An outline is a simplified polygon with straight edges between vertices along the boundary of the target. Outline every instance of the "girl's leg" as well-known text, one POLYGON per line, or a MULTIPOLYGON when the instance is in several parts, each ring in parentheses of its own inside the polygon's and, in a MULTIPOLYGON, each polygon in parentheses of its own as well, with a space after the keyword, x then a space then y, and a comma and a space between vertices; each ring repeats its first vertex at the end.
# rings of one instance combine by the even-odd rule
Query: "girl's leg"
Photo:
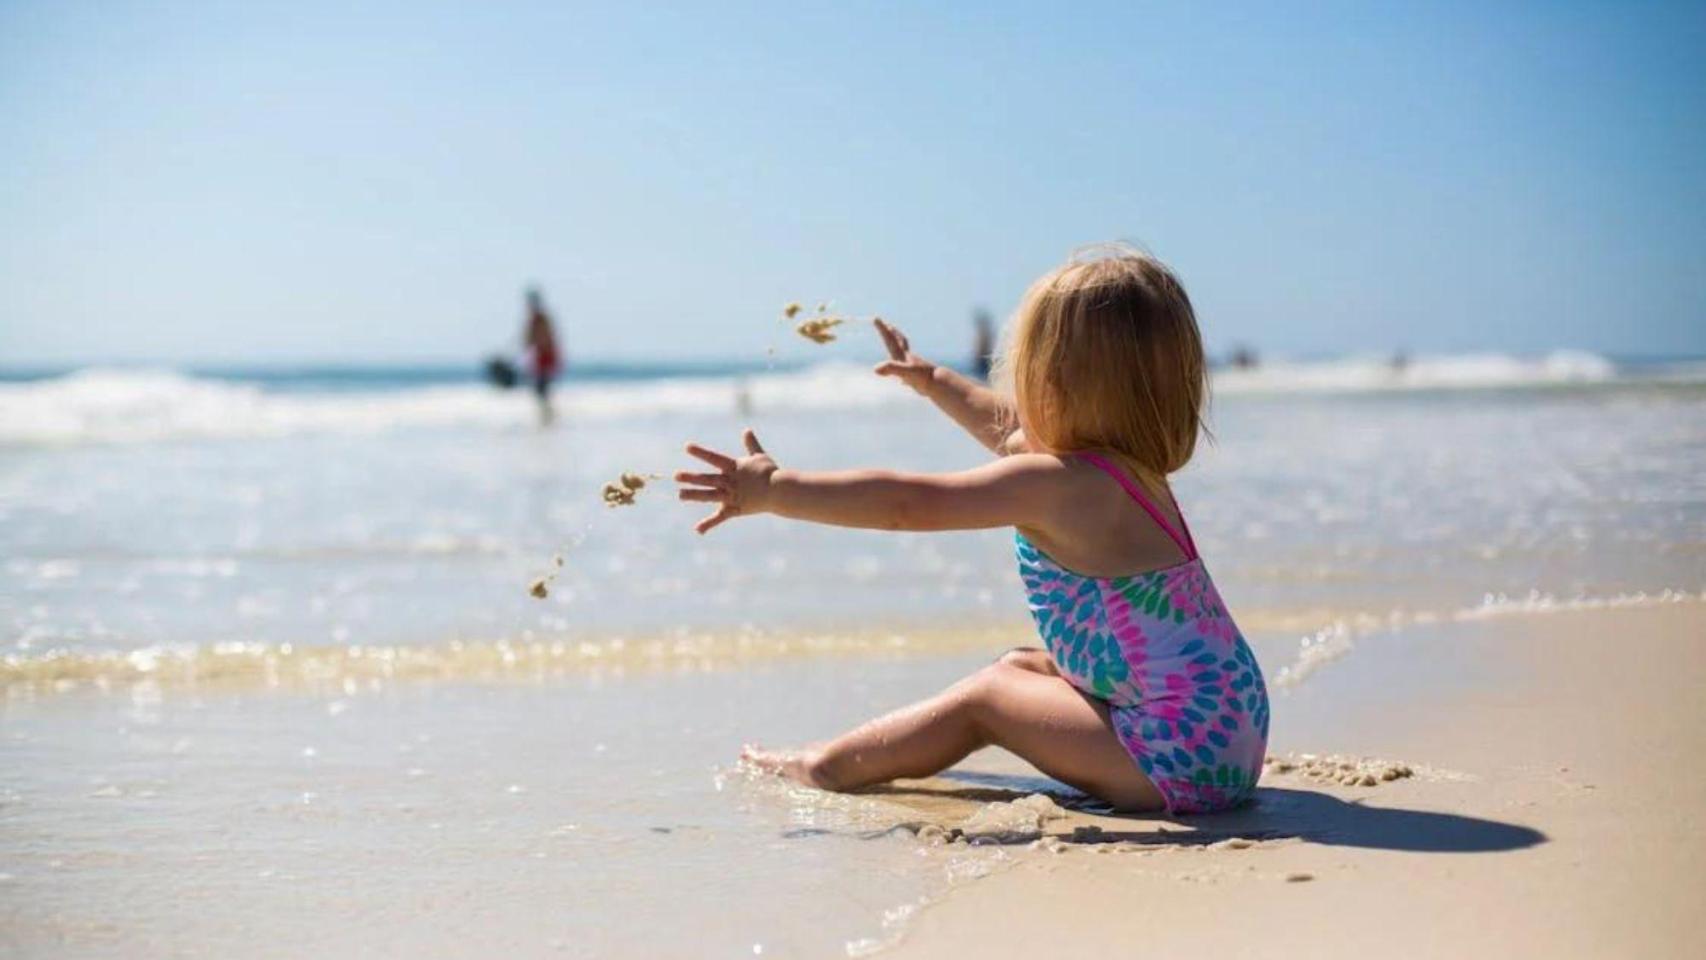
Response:
POLYGON ((1125 810, 1153 810, 1163 806, 1159 793, 1117 740, 1104 704, 1082 694, 1052 671, 1053 666, 1040 651, 1014 651, 934 697, 873 720, 819 747, 792 754, 749 750, 745 755, 758 765, 826 789, 849 790, 902 777, 920 777, 937 773, 984 746, 999 745, 1027 760, 1044 773, 1125 810))
POLYGON ((997 661, 1049 676, 1060 677, 1059 670, 1046 650, 1036 647, 1018 647, 1007 651, 997 661))

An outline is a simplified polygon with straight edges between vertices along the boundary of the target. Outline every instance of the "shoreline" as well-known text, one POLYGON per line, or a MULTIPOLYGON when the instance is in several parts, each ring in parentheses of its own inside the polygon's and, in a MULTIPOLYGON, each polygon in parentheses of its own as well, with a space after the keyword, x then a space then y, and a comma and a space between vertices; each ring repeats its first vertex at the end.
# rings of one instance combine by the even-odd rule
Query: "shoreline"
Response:
POLYGON ((568 949, 591 955, 730 953, 762 944, 767 955, 837 955, 843 948, 929 957, 1098 948, 1135 939, 1166 955, 1200 949, 1204 930, 1223 931, 1244 955, 1367 953, 1529 955, 1538 943, 1561 955, 1678 954, 1692 881, 1706 861, 1694 812, 1706 796, 1692 764, 1701 744, 1691 715, 1706 684, 1705 605, 1691 599, 1582 609, 1527 603, 1487 608, 1526 612, 1421 622, 1359 636, 1353 652, 1276 695, 1273 755, 1297 766, 1265 774, 1255 807, 1205 818, 1114 817, 994 750, 936 778, 853 795, 824 794, 730 768, 740 743, 810 741, 933 691, 986 661, 992 637, 975 631, 981 650, 865 658, 814 656, 758 660, 734 669, 565 674, 546 683, 398 682, 328 695, 320 689, 127 684, 100 694, 11 699, 0 795, 7 944, 24 954, 141 945, 154 954, 239 945, 253 955, 285 954, 272 943, 338 954, 371 947, 420 956, 464 956, 496 941, 522 956, 568 949), (1310 776, 1305 753, 1354 757, 1375 778, 1373 787, 1310 776), (1499 944, 1464 939, 1501 909, 1499 944), (1413 775, 1382 780, 1385 764, 1403 764, 1413 775), (1059 803, 1009 802, 1051 791, 1059 803), (1584 728, 1582 704, 1605 708, 1584 728), (727 896, 694 900, 708 882, 727 896), (1085 917, 1084 903, 1113 904, 1085 917))
MULTIPOLYGON (((901 623, 857 629, 612 632, 600 635, 451 640, 434 644, 324 644, 236 642, 110 650, 50 647, 38 653, 0 655, 0 709, 8 699, 86 692, 113 693, 141 686, 171 689, 299 689, 341 694, 394 682, 548 682, 586 675, 617 677, 631 674, 729 669, 745 664, 808 658, 897 658, 952 655, 1039 644, 1022 611, 949 628, 901 623)), ((1536 591, 1522 596, 1486 595, 1480 604, 1445 610, 1335 611, 1320 609, 1233 611, 1259 653, 1270 685, 1281 691, 1303 684, 1317 671, 1354 652, 1360 642, 1403 631, 1437 625, 1568 615, 1588 611, 1688 607, 1706 604, 1706 590, 1669 589, 1562 598, 1536 591)))

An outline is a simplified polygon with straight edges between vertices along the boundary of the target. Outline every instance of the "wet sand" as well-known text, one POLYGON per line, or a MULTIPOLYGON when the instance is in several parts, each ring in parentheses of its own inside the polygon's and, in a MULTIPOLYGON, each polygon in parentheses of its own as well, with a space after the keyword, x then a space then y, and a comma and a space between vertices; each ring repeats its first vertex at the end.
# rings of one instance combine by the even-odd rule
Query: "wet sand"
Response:
MULTIPOLYGON (((1706 740, 1697 723, 1706 683, 1706 607, 1693 603, 1646 608, 1569 612, 1410 629, 1363 645, 1357 670, 1326 670, 1275 704, 1275 754, 1298 764, 1284 774, 1271 765, 1254 806, 1226 815, 1175 820, 1070 814, 1046 826, 1048 856, 1015 858, 1010 868, 951 890, 914 919, 895 957, 1015 956, 1109 951, 1124 943, 1143 955, 1292 956, 1686 956, 1699 947, 1699 879, 1706 866, 1706 784, 1699 762, 1706 740), (1408 765, 1414 775, 1351 785, 1310 773, 1302 752, 1408 765)), ((926 782, 907 802, 945 823, 1000 795, 988 789, 1027 772, 1017 761, 983 757, 954 780, 926 782)), ((1007 799, 1028 792, 1035 782, 1019 779, 1007 799)))
MULTIPOLYGON (((1211 938, 1239 956, 1682 955, 1705 849, 1695 713, 1706 689, 1706 602, 1688 593, 1593 609, 1539 605, 1360 634, 1353 650, 1276 694, 1273 757, 1254 806, 1227 815, 1186 819, 1114 816, 1000 751, 986 751, 944 775, 847 796, 800 788, 730 768, 742 740, 783 743, 822 736, 940 688, 1025 637, 1021 632, 762 643, 610 650, 604 668, 553 667, 524 650, 470 648, 468 657, 423 670, 264 660, 268 670, 125 673, 10 685, 0 746, 0 955, 345 954, 638 956, 781 955, 1015 956, 1136 942, 1169 957, 1211 938)), ((1275 637, 1254 641, 1270 672, 1286 664, 1286 643, 1275 637)))

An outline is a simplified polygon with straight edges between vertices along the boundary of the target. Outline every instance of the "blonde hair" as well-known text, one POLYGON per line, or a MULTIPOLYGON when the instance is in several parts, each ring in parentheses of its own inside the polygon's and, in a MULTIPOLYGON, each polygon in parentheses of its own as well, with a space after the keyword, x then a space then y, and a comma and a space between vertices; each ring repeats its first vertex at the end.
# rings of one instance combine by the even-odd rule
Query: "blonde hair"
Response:
POLYGON ((1009 325, 994 376, 1013 396, 1019 423, 1034 446, 1058 454, 1101 449, 1116 455, 1148 486, 1155 487, 1188 462, 1205 427, 1203 413, 1208 397, 1207 366, 1193 309, 1181 283, 1163 263, 1124 245, 1098 248, 1079 255, 1032 283, 1009 325))

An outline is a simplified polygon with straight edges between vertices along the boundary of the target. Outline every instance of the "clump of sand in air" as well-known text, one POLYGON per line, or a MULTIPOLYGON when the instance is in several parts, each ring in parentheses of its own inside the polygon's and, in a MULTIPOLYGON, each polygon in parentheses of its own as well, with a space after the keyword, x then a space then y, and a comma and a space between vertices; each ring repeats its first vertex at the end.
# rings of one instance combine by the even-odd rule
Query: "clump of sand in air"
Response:
POLYGON ((799 335, 820 345, 828 343, 838 339, 832 329, 844 323, 844 317, 822 316, 809 318, 796 326, 796 331, 799 335))
MULTIPOLYGON (((830 304, 826 301, 818 303, 813 314, 799 321, 794 327, 796 334, 817 344, 827 344, 837 339, 834 328, 846 322, 846 318, 828 311, 830 304)), ((782 314, 784 322, 794 322, 804 309, 798 301, 785 304, 782 314)))
POLYGON ((529 594, 535 598, 540 599, 548 599, 550 585, 554 582, 564 565, 564 560, 561 553, 553 556, 554 569, 551 573, 533 580, 529 586, 529 594))
MULTIPOLYGON (((647 485, 648 480, 661 478, 660 474, 642 474, 634 472, 623 472, 616 481, 605 484, 601 492, 602 499, 607 507, 630 506, 634 504, 637 493, 647 485)), ((528 588, 529 594, 538 599, 547 599, 550 594, 550 588, 564 565, 563 557, 559 554, 553 557, 554 571, 531 581, 528 588)))
POLYGON ((660 478, 657 474, 641 474, 625 471, 616 481, 603 485, 602 498, 607 507, 632 506, 635 501, 637 493, 646 486, 647 480, 660 478))

